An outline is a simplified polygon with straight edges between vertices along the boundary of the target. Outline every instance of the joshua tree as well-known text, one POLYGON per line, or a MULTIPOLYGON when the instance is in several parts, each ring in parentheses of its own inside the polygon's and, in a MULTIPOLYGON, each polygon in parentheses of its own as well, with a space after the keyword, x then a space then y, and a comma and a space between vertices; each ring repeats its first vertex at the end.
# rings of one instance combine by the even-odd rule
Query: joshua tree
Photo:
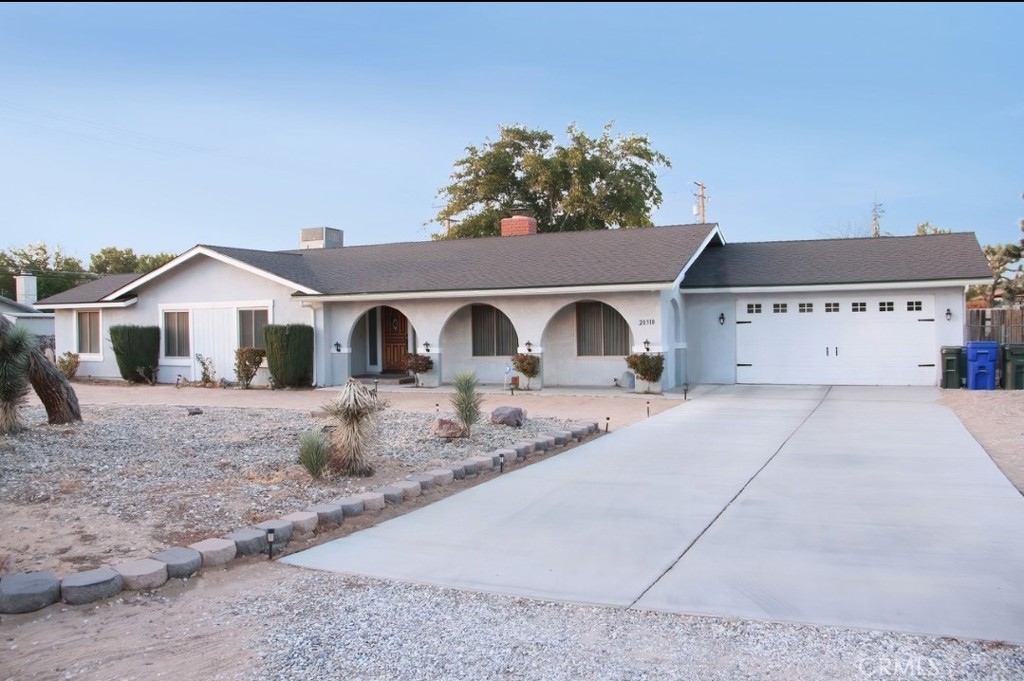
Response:
POLYGON ((34 339, 26 327, 15 327, 7 328, 0 336, 0 434, 10 434, 24 429, 18 409, 29 391, 30 385, 29 372, 34 339))
POLYGON ((333 402, 325 406, 325 411, 336 418, 338 422, 332 433, 331 440, 331 467, 340 475, 368 476, 373 475, 374 469, 369 460, 369 453, 376 438, 377 416, 387 405, 385 401, 381 399, 372 391, 355 379, 349 379, 333 402))

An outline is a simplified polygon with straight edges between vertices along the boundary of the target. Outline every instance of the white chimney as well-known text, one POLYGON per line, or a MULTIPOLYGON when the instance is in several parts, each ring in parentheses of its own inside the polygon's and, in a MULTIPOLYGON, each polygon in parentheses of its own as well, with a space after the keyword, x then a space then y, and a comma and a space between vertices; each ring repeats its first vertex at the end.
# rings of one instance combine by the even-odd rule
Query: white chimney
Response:
POLYGON ((314 228, 305 228, 301 229, 300 240, 300 249, 304 250, 309 249, 339 248, 343 247, 343 230, 326 227, 316 227, 314 228))
POLYGON ((33 306, 38 301, 37 286, 37 279, 35 275, 22 274, 15 276, 16 302, 24 305, 33 306))

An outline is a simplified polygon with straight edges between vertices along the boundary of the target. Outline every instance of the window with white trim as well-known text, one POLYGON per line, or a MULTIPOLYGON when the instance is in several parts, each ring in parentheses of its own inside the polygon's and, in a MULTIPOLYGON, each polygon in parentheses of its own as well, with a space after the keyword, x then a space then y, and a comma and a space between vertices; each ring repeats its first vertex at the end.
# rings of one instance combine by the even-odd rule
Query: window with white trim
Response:
POLYGON ((773 303, 773 314, 786 314, 788 311, 788 303, 773 303))
POLYGON ((853 302, 851 305, 851 312, 866 312, 866 302, 853 302))
POLYGON ((912 312, 917 311, 922 311, 922 301, 907 301, 907 310, 912 312))
POLYGON ((825 305, 825 313, 838 313, 840 310, 840 304, 837 302, 826 302, 825 305))
POLYGON ((101 354, 102 350, 100 342, 100 311, 79 311, 77 314, 77 325, 78 341, 77 352, 80 354, 101 354))
POLYGON ((813 303, 799 303, 798 312, 801 313, 813 313, 813 303))
POLYGON ((602 302, 578 302, 576 306, 577 356, 625 356, 630 354, 629 329, 627 322, 615 309, 602 302))
POLYGON ((492 356, 510 356, 516 353, 518 348, 518 336, 512 324, 506 315, 500 310, 490 305, 480 304, 473 304, 471 308, 472 354, 477 357, 492 356))
POLYGON ((747 314, 762 314, 762 304, 758 303, 747 303, 747 314))
POLYGON ((170 358, 190 358, 189 325, 189 311, 168 311, 163 314, 164 326, 163 330, 164 336, 164 356, 170 358))
POLYGON ((269 312, 265 307, 256 309, 240 309, 238 313, 239 333, 239 348, 249 347, 266 349, 264 330, 269 322, 269 312))

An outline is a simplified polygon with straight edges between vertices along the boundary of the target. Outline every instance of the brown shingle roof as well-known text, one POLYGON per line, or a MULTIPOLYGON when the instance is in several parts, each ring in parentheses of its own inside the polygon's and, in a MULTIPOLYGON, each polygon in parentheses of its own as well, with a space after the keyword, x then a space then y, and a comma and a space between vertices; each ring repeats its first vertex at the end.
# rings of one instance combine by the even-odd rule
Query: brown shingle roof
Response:
POLYGON ((143 275, 138 273, 128 274, 110 274, 41 300, 36 303, 36 308, 44 308, 51 304, 78 304, 99 302, 105 297, 143 275))
POLYGON ((991 277, 986 258, 973 232, 922 236, 735 243, 706 249, 687 273, 681 285, 682 289, 705 288, 845 284, 978 279, 991 277))

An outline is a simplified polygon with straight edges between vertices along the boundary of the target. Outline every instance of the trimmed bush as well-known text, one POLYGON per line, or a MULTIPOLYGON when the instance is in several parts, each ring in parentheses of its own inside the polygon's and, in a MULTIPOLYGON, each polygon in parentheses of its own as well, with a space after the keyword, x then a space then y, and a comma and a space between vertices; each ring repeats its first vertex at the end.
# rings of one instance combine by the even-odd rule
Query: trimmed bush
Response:
POLYGON ((131 383, 147 383, 156 384, 160 349, 160 329, 156 326, 117 325, 110 327, 110 340, 121 377, 131 383))
POLYGON ((514 369, 527 378, 525 389, 529 389, 531 379, 539 375, 540 367, 540 356, 529 353, 517 353, 511 357, 511 362, 514 369))
POLYGON ((68 351, 56 359, 56 365, 66 379, 71 380, 76 374, 80 365, 80 357, 78 353, 68 351))
POLYGON ((434 364, 432 358, 428 355, 422 355, 414 353, 408 353, 407 358, 407 370, 413 373, 416 380, 416 385, 419 386, 419 374, 425 373, 433 369, 434 364))
POLYGON ((451 403, 457 419, 466 431, 467 437, 471 435, 471 428, 481 419, 483 396, 476 390, 477 380, 475 373, 471 371, 463 371, 455 375, 453 383, 455 391, 451 398, 451 403))
POLYGON ((265 329, 266 352, 269 370, 275 387, 305 387, 311 385, 313 376, 313 361, 314 331, 312 326, 299 324, 267 325, 265 329))
POLYGON ((240 384, 243 389, 249 389, 250 385, 262 363, 266 355, 265 349, 250 347, 238 348, 235 352, 235 374, 240 384))
POLYGON ((301 434, 299 441, 299 462, 314 479, 319 479, 327 468, 330 450, 328 437, 323 431, 309 431, 301 434))
POLYGON ((664 354, 639 353, 634 353, 624 359, 629 369, 633 371, 639 379, 649 383, 654 383, 660 381, 664 370, 664 354))

